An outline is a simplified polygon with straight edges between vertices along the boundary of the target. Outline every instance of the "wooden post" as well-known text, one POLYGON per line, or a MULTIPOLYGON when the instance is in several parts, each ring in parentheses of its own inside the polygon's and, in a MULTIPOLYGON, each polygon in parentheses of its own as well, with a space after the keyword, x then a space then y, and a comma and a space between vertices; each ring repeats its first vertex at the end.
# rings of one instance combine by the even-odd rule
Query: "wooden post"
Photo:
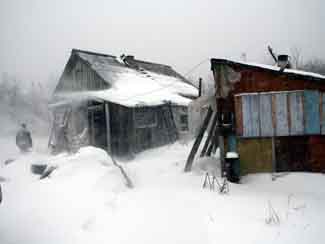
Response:
POLYGON ((107 146, 107 150, 108 154, 112 155, 111 154, 111 141, 110 124, 110 116, 109 105, 106 101, 105 103, 105 109, 106 125, 106 134, 107 146))
POLYGON ((223 177, 226 169, 225 166, 225 154, 224 141, 224 137, 221 133, 218 137, 219 144, 220 156, 221 170, 222 174, 221 177, 223 177))
POLYGON ((204 134, 205 130, 206 130, 212 115, 213 111, 211 107, 209 107, 207 114, 201 127, 198 135, 194 143, 188 158, 186 164, 184 171, 187 172, 191 171, 191 169, 195 155, 198 149, 204 134))
POLYGON ((208 136, 201 153, 200 156, 201 157, 205 156, 209 145, 210 143, 210 142, 213 143, 213 142, 211 142, 211 139, 213 139, 214 135, 214 132, 216 128, 217 118, 217 114, 215 111, 214 115, 209 132, 208 131, 208 136))
POLYGON ((276 171, 276 156, 275 141, 275 136, 272 136, 272 172, 275 173, 276 171))
POLYGON ((212 152, 215 154, 216 150, 218 147, 219 143, 218 139, 219 133, 219 129, 217 124, 216 126, 213 137, 206 153, 206 156, 210 156, 212 152))
POLYGON ((200 76, 199 81, 199 97, 203 96, 202 95, 202 79, 200 76))

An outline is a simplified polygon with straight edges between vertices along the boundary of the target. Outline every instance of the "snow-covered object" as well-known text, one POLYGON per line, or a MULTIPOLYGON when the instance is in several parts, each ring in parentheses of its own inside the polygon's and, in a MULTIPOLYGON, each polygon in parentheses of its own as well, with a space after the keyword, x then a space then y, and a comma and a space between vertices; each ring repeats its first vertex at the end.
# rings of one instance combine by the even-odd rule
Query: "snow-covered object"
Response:
MULTIPOLYGON (((136 186, 133 190, 126 189, 117 167, 110 167, 111 163, 102 150, 89 147, 82 149, 79 154, 73 155, 62 154, 54 157, 36 152, 31 154, 22 155, 13 163, 0 168, 0 175, 11 176, 8 181, 0 182, 3 192, 3 201, 0 206, 0 243, 31 244, 69 244, 73 243, 88 244, 116 243, 121 244, 153 243, 158 244, 236 243, 245 244, 259 243, 272 244, 292 244, 325 243, 324 229, 325 211, 325 187, 319 187, 325 184, 325 178, 323 174, 301 173, 289 173, 272 181, 270 174, 254 174, 242 178, 242 184, 229 184, 229 194, 221 195, 209 189, 202 189, 205 174, 183 173, 184 165, 192 144, 185 145, 175 144, 157 148, 138 154, 134 160, 124 164, 136 186), (29 162, 45 162, 60 165, 50 178, 40 180, 29 172, 29 162), (269 216, 268 209, 269 201, 280 218, 279 225, 266 225, 266 220, 269 216)), ((2 154, 8 153, 3 150, 2 154)))
POLYGON ((173 75, 162 74, 141 68, 136 69, 128 67, 117 59, 116 57, 107 55, 99 55, 78 51, 74 52, 83 60, 105 81, 111 86, 109 89, 98 91, 89 91, 55 94, 71 99, 72 97, 81 99, 90 98, 99 99, 119 104, 129 107, 142 106, 157 106, 169 102, 176 105, 187 106, 191 100, 185 97, 196 97, 198 93, 197 89, 192 85, 191 85, 182 77, 172 70, 170 66, 164 66, 174 72, 173 75))
POLYGON ((239 158, 239 157, 238 153, 234 152, 227 152, 226 154, 226 158, 232 159, 239 158))
MULTIPOLYGON (((248 66, 260 68, 275 71, 279 71, 282 69, 279 67, 274 65, 258 64, 260 63, 246 62, 241 61, 225 58, 217 58, 214 60, 229 62, 231 62, 248 66)), ((292 74, 310 77, 313 78, 325 80, 325 76, 317 73, 303 71, 301 70, 291 69, 287 69, 287 68, 283 70, 283 73, 292 74)))

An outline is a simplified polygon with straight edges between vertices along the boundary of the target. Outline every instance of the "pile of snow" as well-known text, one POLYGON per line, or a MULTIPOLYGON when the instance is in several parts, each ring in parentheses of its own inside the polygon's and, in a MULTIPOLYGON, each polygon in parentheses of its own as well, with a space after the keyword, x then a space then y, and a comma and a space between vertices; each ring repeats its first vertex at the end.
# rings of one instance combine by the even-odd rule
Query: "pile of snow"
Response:
MULTIPOLYGON (((284 175, 273 181, 270 174, 250 175, 242 179, 243 184, 230 184, 230 191, 226 196, 202 187, 205 175, 194 173, 183 173, 184 165, 192 144, 184 145, 175 142, 175 144, 146 151, 138 155, 133 161, 123 164, 135 186, 132 190, 125 188, 123 179, 119 171, 102 150, 90 147, 82 148, 78 154, 72 155, 62 154, 55 157, 35 152, 21 157, 11 164, 0 168, 0 174, 10 180, 1 183, 4 193, 4 200, 0 207, 0 243, 63 243, 95 243, 163 243, 184 243, 188 244, 205 243, 239 243, 243 244, 254 243, 324 243, 323 227, 325 223, 325 189, 319 186, 325 185, 325 177, 321 174, 295 173, 284 175), (58 166, 48 179, 39 180, 38 176, 30 174, 29 167, 32 162, 47 163, 58 166), (278 224, 266 223, 270 215, 270 204, 279 218, 278 224)), ((203 158, 194 163, 193 168, 198 167, 203 172, 213 166, 214 168, 219 159, 203 158)))

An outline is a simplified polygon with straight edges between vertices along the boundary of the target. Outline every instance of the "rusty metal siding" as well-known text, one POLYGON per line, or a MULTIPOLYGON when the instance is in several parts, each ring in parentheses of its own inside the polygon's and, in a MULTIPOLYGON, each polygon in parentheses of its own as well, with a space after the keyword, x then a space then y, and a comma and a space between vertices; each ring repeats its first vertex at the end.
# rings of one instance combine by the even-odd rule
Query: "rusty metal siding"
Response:
POLYGON ((289 100, 290 120, 291 121, 290 125, 290 134, 293 135, 302 135, 304 132, 304 125, 303 106, 303 92, 293 92, 295 93, 290 93, 288 94, 289 100))
POLYGON ((279 93, 274 95, 275 96, 276 116, 276 135, 278 136, 282 136, 289 135, 288 115, 287 98, 287 94, 285 93, 279 93))
POLYGON ((246 137, 256 137, 260 135, 260 131, 259 112, 259 96, 257 95, 254 95, 250 96, 244 96, 242 97, 243 101, 243 135, 246 137))
POLYGON ((261 136, 264 137, 272 136, 274 135, 274 131, 272 121, 272 95, 267 94, 264 94, 260 95, 260 110, 259 112, 261 116, 260 117, 261 136))
POLYGON ((320 134, 320 130, 319 103, 320 99, 319 98, 319 92, 317 91, 304 91, 304 102, 305 122, 305 134, 311 134, 309 135, 316 134, 320 134))
POLYGON ((243 134, 243 119, 242 102, 242 98, 240 96, 236 96, 235 99, 235 111, 236 127, 236 131, 237 135, 242 136, 243 134))

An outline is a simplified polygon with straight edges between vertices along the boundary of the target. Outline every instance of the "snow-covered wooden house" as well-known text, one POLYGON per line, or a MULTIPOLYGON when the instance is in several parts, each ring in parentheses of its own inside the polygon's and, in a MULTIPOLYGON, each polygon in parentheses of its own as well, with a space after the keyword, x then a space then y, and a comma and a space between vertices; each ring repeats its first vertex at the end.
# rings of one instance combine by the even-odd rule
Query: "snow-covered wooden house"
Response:
POLYGON ((242 174, 258 172, 303 171, 325 172, 325 76, 318 74, 291 69, 280 64, 276 66, 248 63, 222 59, 211 59, 211 65, 215 80, 216 88, 217 109, 220 116, 219 125, 232 125, 222 131, 226 141, 225 151, 238 151, 240 158, 240 166, 242 174))
POLYGON ((50 144, 55 150, 59 151, 66 147, 75 143, 90 144, 105 149, 115 155, 120 156, 125 156, 142 151, 146 149, 167 144, 176 140, 180 133, 188 131, 188 121, 187 106, 198 94, 198 90, 188 81, 170 66, 138 60, 131 56, 123 56, 119 57, 86 51, 73 49, 54 93, 50 107, 53 112, 53 127, 50 140, 50 144))
MULTIPOLYGON (((250 173, 265 172, 300 171, 325 172, 325 76, 318 74, 291 69, 279 64, 274 66, 222 59, 211 59, 211 67, 215 81, 216 93, 215 97, 216 103, 215 111, 208 114, 206 121, 214 124, 214 131, 209 129, 209 136, 202 151, 201 156, 210 154, 204 149, 219 146, 221 154, 221 159, 223 170, 227 170, 226 156, 228 152, 237 152, 239 156, 239 166, 238 160, 233 170, 242 175, 250 173)), ((190 170, 193 159, 200 142, 197 142, 188 159, 185 170, 190 170)), ((203 132, 198 135, 203 136, 203 132)))

